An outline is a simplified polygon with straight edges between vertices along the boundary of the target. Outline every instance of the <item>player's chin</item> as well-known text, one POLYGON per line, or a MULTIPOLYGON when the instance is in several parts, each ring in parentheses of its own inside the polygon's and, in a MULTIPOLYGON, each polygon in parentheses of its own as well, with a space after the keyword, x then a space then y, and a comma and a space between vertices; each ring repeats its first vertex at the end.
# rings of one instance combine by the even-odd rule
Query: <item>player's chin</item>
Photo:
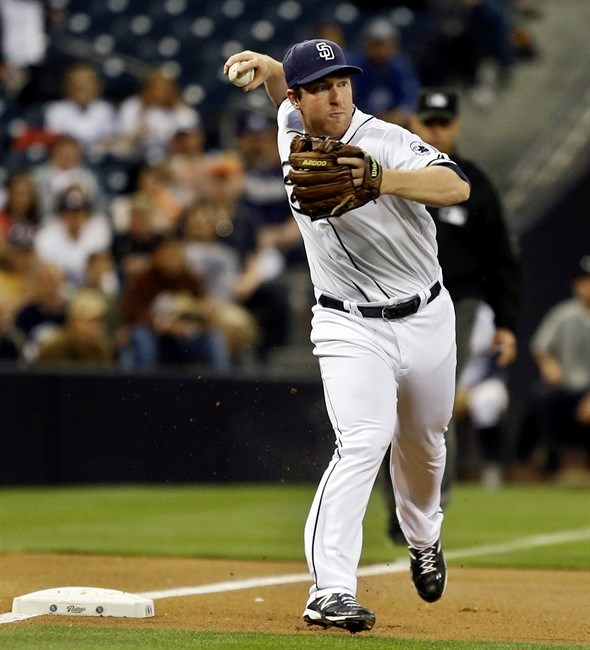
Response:
POLYGON ((330 114, 324 123, 323 134, 332 138, 340 138, 345 133, 349 126, 351 117, 345 113, 341 112, 330 114))

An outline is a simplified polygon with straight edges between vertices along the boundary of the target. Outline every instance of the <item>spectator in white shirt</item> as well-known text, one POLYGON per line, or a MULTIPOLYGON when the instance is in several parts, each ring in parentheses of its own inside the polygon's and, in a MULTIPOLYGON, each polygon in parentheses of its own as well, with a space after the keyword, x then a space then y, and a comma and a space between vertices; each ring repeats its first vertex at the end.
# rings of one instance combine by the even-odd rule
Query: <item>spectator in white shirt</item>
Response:
POLYGON ((144 81, 139 92, 126 98, 121 104, 119 111, 119 130, 128 156, 146 160, 153 165, 162 162, 167 152, 171 140, 178 131, 192 130, 201 126, 201 119, 199 113, 183 100, 175 80, 161 68, 152 70, 144 81))
POLYGON ((83 286, 88 258, 92 253, 109 250, 112 242, 112 231, 107 217, 103 214, 94 212, 92 204, 83 188, 79 186, 72 186, 63 193, 59 200, 57 208, 57 218, 44 225, 37 231, 34 241, 35 251, 40 259, 53 263, 65 271, 70 287, 75 288, 83 286))
POLYGON ((31 72, 44 62, 46 55, 46 36, 44 23, 45 15, 44 3, 38 0, 0 0, 0 85, 5 87, 9 95, 18 97, 22 90, 30 81, 31 72))
POLYGON ((116 134, 116 112, 114 106, 108 101, 101 97, 102 85, 97 73, 91 65, 80 63, 73 66, 67 70, 64 79, 64 95, 63 99, 50 102, 45 106, 45 127, 48 131, 58 134, 67 134, 77 139, 83 146, 87 153, 94 151, 102 152, 107 151, 111 148, 116 134))
POLYGON ((534 396, 533 405, 539 438, 537 456, 544 456, 545 462, 542 472, 545 476, 571 485, 590 486, 590 255, 586 255, 580 261, 571 282, 571 296, 555 305, 544 315, 533 334, 530 343, 530 350, 538 369, 540 383, 534 396))

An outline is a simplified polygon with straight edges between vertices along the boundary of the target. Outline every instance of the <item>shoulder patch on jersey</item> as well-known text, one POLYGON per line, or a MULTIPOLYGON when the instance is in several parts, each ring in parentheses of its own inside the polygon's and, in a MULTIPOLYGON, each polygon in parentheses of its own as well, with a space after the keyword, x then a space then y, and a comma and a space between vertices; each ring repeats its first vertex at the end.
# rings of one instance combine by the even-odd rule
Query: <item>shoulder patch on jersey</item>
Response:
POLYGON ((410 144, 411 151, 418 155, 426 155, 435 153, 436 150, 428 145, 421 141, 415 141, 410 144))

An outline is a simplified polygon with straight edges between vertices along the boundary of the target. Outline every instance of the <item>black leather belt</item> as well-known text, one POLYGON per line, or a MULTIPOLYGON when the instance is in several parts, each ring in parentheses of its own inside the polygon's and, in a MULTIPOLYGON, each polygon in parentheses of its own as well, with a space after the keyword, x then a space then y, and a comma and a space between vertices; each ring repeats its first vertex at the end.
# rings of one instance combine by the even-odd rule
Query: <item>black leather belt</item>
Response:
MULTIPOLYGON (((357 309, 363 317, 372 318, 383 318, 387 320, 400 319, 416 313, 420 306, 420 299, 418 295, 408 300, 394 305, 382 307, 358 306, 357 309)), ((319 298, 319 304, 325 307, 348 313, 352 313, 346 309, 342 301, 321 294, 319 298)), ((439 294, 441 290, 441 285, 438 281, 432 286, 430 295, 427 301, 427 304, 433 301, 439 294)))

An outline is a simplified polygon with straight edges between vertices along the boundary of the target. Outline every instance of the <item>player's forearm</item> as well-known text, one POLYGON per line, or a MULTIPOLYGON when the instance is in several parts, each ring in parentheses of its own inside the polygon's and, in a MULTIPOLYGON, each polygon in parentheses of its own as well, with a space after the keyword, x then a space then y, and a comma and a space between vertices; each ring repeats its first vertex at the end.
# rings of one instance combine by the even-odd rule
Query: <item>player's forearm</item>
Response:
POLYGON ((402 170, 384 169, 381 187, 381 194, 390 194, 430 206, 439 207, 461 203, 469 198, 470 190, 469 184, 448 167, 437 165, 415 170, 402 170))
POLYGON ((266 57, 268 66, 268 75, 265 81, 265 89, 271 100, 276 106, 280 105, 286 97, 287 86, 284 74, 282 63, 270 57, 266 57))
POLYGON ((251 68, 255 70, 255 76, 251 83, 243 86, 243 90, 249 92, 254 90, 264 83, 268 95, 275 105, 280 105, 286 96, 287 86, 283 69, 282 63, 267 55, 247 50, 231 56, 227 60, 224 65, 224 74, 228 74, 230 67, 234 64, 240 64, 239 71, 243 72, 251 68))

